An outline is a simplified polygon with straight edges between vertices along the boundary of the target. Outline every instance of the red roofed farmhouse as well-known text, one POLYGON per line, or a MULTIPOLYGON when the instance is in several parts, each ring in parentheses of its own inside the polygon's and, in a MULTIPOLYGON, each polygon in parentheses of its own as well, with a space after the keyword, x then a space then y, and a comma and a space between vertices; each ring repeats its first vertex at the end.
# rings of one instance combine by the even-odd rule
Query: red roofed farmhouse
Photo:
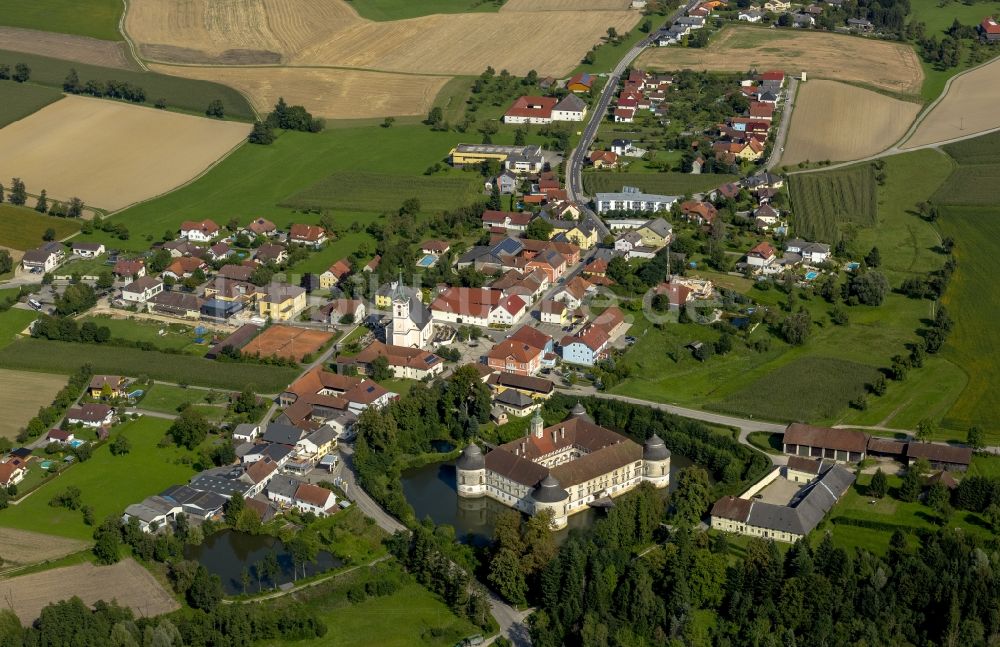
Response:
POLYGON ((558 101, 555 97, 522 96, 516 100, 509 110, 504 114, 503 122, 510 124, 547 124, 552 122, 552 111, 558 101))

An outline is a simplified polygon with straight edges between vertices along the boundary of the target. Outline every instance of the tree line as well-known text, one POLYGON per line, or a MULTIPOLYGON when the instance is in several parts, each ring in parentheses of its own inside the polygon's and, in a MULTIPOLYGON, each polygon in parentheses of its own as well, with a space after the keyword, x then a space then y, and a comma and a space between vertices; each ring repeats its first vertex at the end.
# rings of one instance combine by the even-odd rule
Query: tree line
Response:
POLYGON ((60 390, 49 406, 40 408, 38 413, 29 421, 27 425, 17 436, 17 441, 23 443, 44 433, 62 417, 70 406, 74 404, 88 385, 93 374, 93 368, 88 364, 83 364, 70 378, 67 385, 60 390))
POLYGON ((274 131, 276 129, 316 133, 321 132, 325 127, 325 120, 315 117, 300 105, 289 106, 281 96, 278 101, 271 112, 266 115, 265 119, 256 121, 251 132, 248 137, 248 141, 255 144, 268 145, 272 144, 276 137, 274 131))
POLYGON ((101 81, 90 79, 85 82, 81 81, 75 68, 70 68, 63 82, 63 91, 70 94, 118 99, 136 103, 144 103, 146 99, 146 94, 143 88, 126 81, 119 81, 111 79, 106 81, 101 81))

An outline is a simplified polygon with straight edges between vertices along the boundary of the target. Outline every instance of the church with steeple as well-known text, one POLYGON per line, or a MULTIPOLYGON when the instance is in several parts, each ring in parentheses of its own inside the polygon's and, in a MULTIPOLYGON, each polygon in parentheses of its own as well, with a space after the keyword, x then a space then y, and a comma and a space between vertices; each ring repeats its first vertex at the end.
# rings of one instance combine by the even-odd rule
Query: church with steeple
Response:
POLYGON ((502 445, 485 455, 474 443, 465 449, 456 464, 458 496, 471 498, 485 496, 532 516, 546 509, 552 511, 553 529, 566 527, 570 516, 591 506, 606 504, 614 497, 629 491, 645 480, 658 488, 668 487, 670 477, 670 452, 660 438, 654 434, 641 445, 622 435, 595 424, 581 403, 577 403, 566 420, 546 428, 539 411, 535 411, 527 436, 502 445))
POLYGON ((392 316, 391 326, 386 335, 386 343, 396 346, 412 348, 422 348, 429 344, 433 337, 433 327, 430 312, 422 302, 417 291, 408 290, 404 285, 401 274, 399 280, 393 284, 391 300, 392 316))

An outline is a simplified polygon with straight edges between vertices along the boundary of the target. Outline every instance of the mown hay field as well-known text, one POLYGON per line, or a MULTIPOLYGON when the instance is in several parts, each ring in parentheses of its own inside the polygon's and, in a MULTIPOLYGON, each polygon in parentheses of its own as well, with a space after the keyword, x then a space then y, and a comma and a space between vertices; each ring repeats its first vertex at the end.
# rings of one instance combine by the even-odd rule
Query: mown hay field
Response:
POLYGON ((116 210, 172 190, 192 179, 243 141, 250 129, 248 124, 203 118, 111 101, 77 96, 70 96, 0 130, 0 177, 21 177, 31 193, 46 189, 50 198, 64 200, 78 196, 88 205, 110 210, 116 210))
POLYGON ((405 200, 416 197, 420 200, 422 211, 435 211, 452 209, 469 204, 482 196, 483 190, 478 175, 464 174, 460 176, 399 176, 374 173, 342 172, 330 175, 309 187, 281 201, 279 205, 296 209, 341 209, 371 212, 391 211, 398 209, 405 200))
POLYGON ((30 625, 39 616, 42 609, 49 604, 77 596, 86 604, 92 605, 98 601, 115 599, 119 604, 130 608, 140 617, 150 617, 174 611, 180 607, 178 603, 149 572, 130 558, 111 566, 97 566, 87 563, 35 573, 0 581, 0 594, 25 626, 30 625))
POLYGON ((844 35, 796 30, 774 30, 745 26, 726 27, 712 38, 707 48, 662 47, 649 49, 637 59, 636 67, 658 70, 672 70, 688 68, 696 70, 743 71, 755 67, 761 69, 775 68, 797 76, 806 71, 809 78, 821 78, 860 83, 902 94, 919 94, 924 76, 920 62, 912 48, 906 45, 844 35))
POLYGON ((710 409, 732 414, 782 421, 810 421, 834 417, 853 400, 866 391, 866 386, 877 378, 879 371, 873 367, 855 362, 825 357, 804 357, 795 360, 767 374, 745 388, 735 392, 716 403, 709 405, 710 409))
POLYGON ((20 339, 0 350, 0 367, 69 375, 85 363, 90 363, 96 374, 147 375, 155 380, 225 389, 236 391, 250 384, 260 393, 278 393, 294 379, 298 371, 294 368, 251 364, 231 364, 183 355, 127 348, 109 348, 91 344, 62 342, 34 339, 20 339))
POLYGON ((510 12, 564 11, 618 11, 627 10, 630 5, 630 0, 507 0, 500 10, 501 13, 510 12))
POLYGON ((796 174, 789 177, 789 188, 796 234, 806 239, 832 244, 839 240, 841 228, 851 224, 861 227, 870 227, 875 225, 878 213, 877 202, 877 193, 873 167, 869 163, 855 166, 817 173, 796 174))
POLYGON ((138 69, 127 53, 125 43, 80 36, 12 27, 0 27, 0 41, 5 49, 15 51, 57 58, 105 67, 134 70, 138 69))
POLYGON ((789 133, 781 159, 781 164, 790 165, 805 161, 849 161, 873 155, 888 148, 903 136, 920 109, 920 104, 892 98, 882 94, 843 83, 824 80, 812 80, 799 86, 795 99, 789 133))
POLYGON ((57 394, 66 384, 65 376, 0 369, 0 438, 14 439, 18 433, 38 411, 40 407, 48 406, 57 394))
MULTIPOLYGON (((0 547, 5 564, 21 565, 42 562, 59 558, 69 554, 82 550, 88 546, 89 542, 39 533, 9 528, 0 527, 0 547)), ((36 465, 31 469, 40 469, 36 465)))
POLYGON ((565 74, 572 70, 592 46, 600 41, 611 26, 621 33, 628 32, 642 16, 634 11, 525 12, 441 14, 388 22, 376 22, 364 19, 342 0, 264 0, 254 4, 216 3, 200 0, 180 4, 170 0, 138 0, 131 5, 125 25, 146 58, 163 62, 212 63, 240 58, 245 62, 275 62, 305 66, 320 65, 427 74, 478 74, 488 66, 522 75, 532 69, 542 74, 565 74))
POLYGON ((951 140, 1000 127, 1000 110, 997 105, 997 88, 1000 83, 1000 58, 955 78, 943 98, 921 122, 914 134, 902 145, 904 149, 951 140))
POLYGON ((250 98, 255 108, 262 113, 269 112, 280 96, 290 104, 306 106, 311 113, 321 117, 345 119, 392 116, 426 115, 439 92, 449 79, 444 76, 411 75, 328 68, 258 67, 206 67, 150 64, 152 70, 165 74, 223 83, 238 90, 250 98))
POLYGON ((588 172, 583 174, 583 189, 590 195, 600 192, 618 192, 625 186, 637 187, 643 191, 656 194, 679 195, 710 190, 737 179, 736 176, 720 174, 703 174, 697 175, 680 173, 598 172, 588 172))

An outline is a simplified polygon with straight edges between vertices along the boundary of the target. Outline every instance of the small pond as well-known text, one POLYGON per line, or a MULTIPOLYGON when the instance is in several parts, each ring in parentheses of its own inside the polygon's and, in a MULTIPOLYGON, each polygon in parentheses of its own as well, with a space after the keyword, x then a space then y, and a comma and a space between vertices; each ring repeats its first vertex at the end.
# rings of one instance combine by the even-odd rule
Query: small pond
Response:
MULTIPOLYGON (((499 513, 511 509, 488 497, 470 499, 457 497, 456 472, 453 462, 430 464, 404 472, 401 479, 404 494, 419 520, 429 517, 438 525, 447 524, 454 527, 457 539, 477 545, 484 545, 492 539, 494 522, 499 513)), ((567 528, 556 533, 559 539, 565 539, 571 530, 589 526, 605 512, 589 508, 569 517, 567 528)), ((674 476, 677 471, 693 464, 687 458, 675 454, 671 460, 671 484, 668 490, 675 488, 674 476)))
MULTIPOLYGON (((267 589, 293 580, 293 559, 281 540, 269 535, 255 535, 229 530, 224 530, 207 537, 201 545, 185 547, 185 557, 201 564, 211 573, 220 577, 225 595, 237 595, 243 593, 242 573, 245 566, 250 572, 249 594, 258 591, 258 569, 267 555, 273 551, 277 557, 279 568, 275 584, 260 576, 261 587, 267 589)), ((320 551, 314 563, 305 565, 305 573, 307 577, 342 566, 343 562, 327 551, 320 551)), ((298 576, 302 578, 302 570, 300 566, 298 576)))

